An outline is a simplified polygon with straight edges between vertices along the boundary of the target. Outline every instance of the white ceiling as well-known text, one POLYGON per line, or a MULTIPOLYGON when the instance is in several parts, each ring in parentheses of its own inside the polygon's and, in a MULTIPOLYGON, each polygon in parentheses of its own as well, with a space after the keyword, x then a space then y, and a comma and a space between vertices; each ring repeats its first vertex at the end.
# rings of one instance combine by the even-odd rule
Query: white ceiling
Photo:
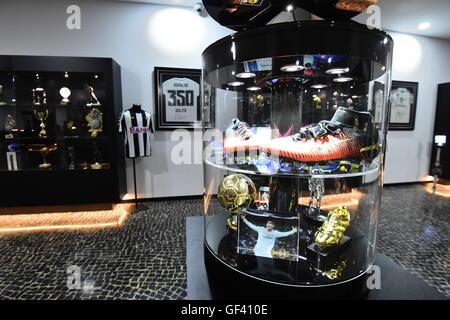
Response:
MULTIPOLYGON (((409 33, 433 37, 446 39, 450 40, 450 0, 378 0, 378 4, 381 9, 381 24, 383 29, 393 31, 409 33), (422 31, 417 29, 418 23, 427 22, 432 23, 430 28, 422 31)), ((201 0, 115 0, 117 1, 151 3, 165 5, 170 5, 191 7, 196 3, 201 2, 201 0)), ((367 15, 362 14, 354 19, 365 24, 367 15)))

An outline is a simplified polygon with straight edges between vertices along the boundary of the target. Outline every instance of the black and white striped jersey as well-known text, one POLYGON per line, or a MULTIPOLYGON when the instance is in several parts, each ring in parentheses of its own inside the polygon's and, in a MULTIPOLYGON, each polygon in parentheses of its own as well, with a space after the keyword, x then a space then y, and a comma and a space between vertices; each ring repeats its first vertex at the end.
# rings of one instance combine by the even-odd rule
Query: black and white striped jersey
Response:
POLYGON ((150 134, 154 132, 152 120, 152 115, 149 113, 139 109, 137 110, 132 108, 121 113, 119 125, 119 131, 124 132, 126 155, 128 158, 145 157, 151 155, 150 134))

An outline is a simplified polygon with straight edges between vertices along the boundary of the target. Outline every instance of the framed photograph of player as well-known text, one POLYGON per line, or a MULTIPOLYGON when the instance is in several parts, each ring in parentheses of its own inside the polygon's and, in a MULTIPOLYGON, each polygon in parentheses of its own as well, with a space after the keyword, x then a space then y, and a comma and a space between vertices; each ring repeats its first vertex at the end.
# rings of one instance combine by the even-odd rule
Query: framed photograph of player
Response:
POLYGON ((414 130, 416 113, 418 89, 418 82, 393 81, 389 102, 390 106, 389 111, 389 130, 414 130))
POLYGON ((167 68, 165 67, 155 67, 154 72, 156 105, 155 103, 156 127, 157 130, 167 130, 183 128, 187 129, 202 128, 201 95, 201 70, 197 69, 167 68))
POLYGON ((241 212, 238 227, 238 253, 243 254, 252 255, 264 258, 288 260, 293 261, 297 261, 299 256, 298 252, 299 230, 299 219, 297 215, 291 216, 279 216, 263 210, 246 209, 241 212))

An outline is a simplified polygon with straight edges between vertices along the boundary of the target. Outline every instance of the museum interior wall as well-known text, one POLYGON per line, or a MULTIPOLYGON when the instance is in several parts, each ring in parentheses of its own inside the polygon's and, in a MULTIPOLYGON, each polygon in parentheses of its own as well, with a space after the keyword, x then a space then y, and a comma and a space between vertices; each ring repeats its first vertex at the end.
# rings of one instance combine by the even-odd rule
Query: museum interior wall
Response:
MULTIPOLYGON (((81 30, 67 30, 66 25, 66 8, 74 2, 65 0, 53 1, 21 0, 12 2, 3 2, 0 14, 1 43, 8 44, 0 47, 0 54, 11 55, 38 55, 100 57, 111 57, 119 63, 122 69, 123 108, 128 109, 134 103, 141 104, 146 111, 154 112, 153 72, 154 66, 167 67, 201 68, 201 52, 211 43, 233 32, 221 26, 211 19, 198 16, 192 9, 165 6, 107 1, 76 1, 82 10, 81 30)), ((393 71, 393 80, 412 81, 419 82, 418 102, 415 131, 389 132, 385 183, 397 183, 419 181, 427 177, 429 164, 436 100, 437 84, 450 81, 449 41, 402 34, 392 33, 395 43, 393 71)), ((172 148, 180 142, 171 140, 172 131, 156 131, 153 143, 153 155, 149 157, 136 160, 139 197, 146 198, 197 195, 203 194, 203 169, 201 163, 175 165, 170 160, 172 148)), ((201 134, 190 131, 192 155, 202 152, 201 134)), ((128 193, 133 194, 131 161, 127 160, 128 193)))
POLYGON ((399 33, 390 33, 394 40, 393 74, 392 80, 419 82, 417 111, 414 131, 388 131, 387 143, 385 183, 401 183, 427 180, 430 162, 437 94, 438 83, 450 82, 450 62, 448 58, 450 53, 450 41, 399 33))

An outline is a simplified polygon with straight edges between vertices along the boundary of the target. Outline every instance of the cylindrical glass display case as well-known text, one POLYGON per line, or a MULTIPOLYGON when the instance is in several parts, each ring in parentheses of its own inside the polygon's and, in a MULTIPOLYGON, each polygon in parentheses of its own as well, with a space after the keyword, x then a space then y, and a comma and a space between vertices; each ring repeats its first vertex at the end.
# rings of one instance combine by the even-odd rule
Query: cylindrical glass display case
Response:
POLYGON ((273 296, 275 292, 313 292, 330 292, 339 288, 350 288, 351 283, 359 282, 374 263, 377 226, 383 177, 383 163, 388 114, 386 105, 391 79, 392 40, 386 33, 354 23, 322 21, 309 21, 278 24, 234 34, 211 45, 203 52, 203 104, 205 189, 204 202, 205 240, 205 260, 211 287, 221 294, 228 290, 232 297, 273 296))

